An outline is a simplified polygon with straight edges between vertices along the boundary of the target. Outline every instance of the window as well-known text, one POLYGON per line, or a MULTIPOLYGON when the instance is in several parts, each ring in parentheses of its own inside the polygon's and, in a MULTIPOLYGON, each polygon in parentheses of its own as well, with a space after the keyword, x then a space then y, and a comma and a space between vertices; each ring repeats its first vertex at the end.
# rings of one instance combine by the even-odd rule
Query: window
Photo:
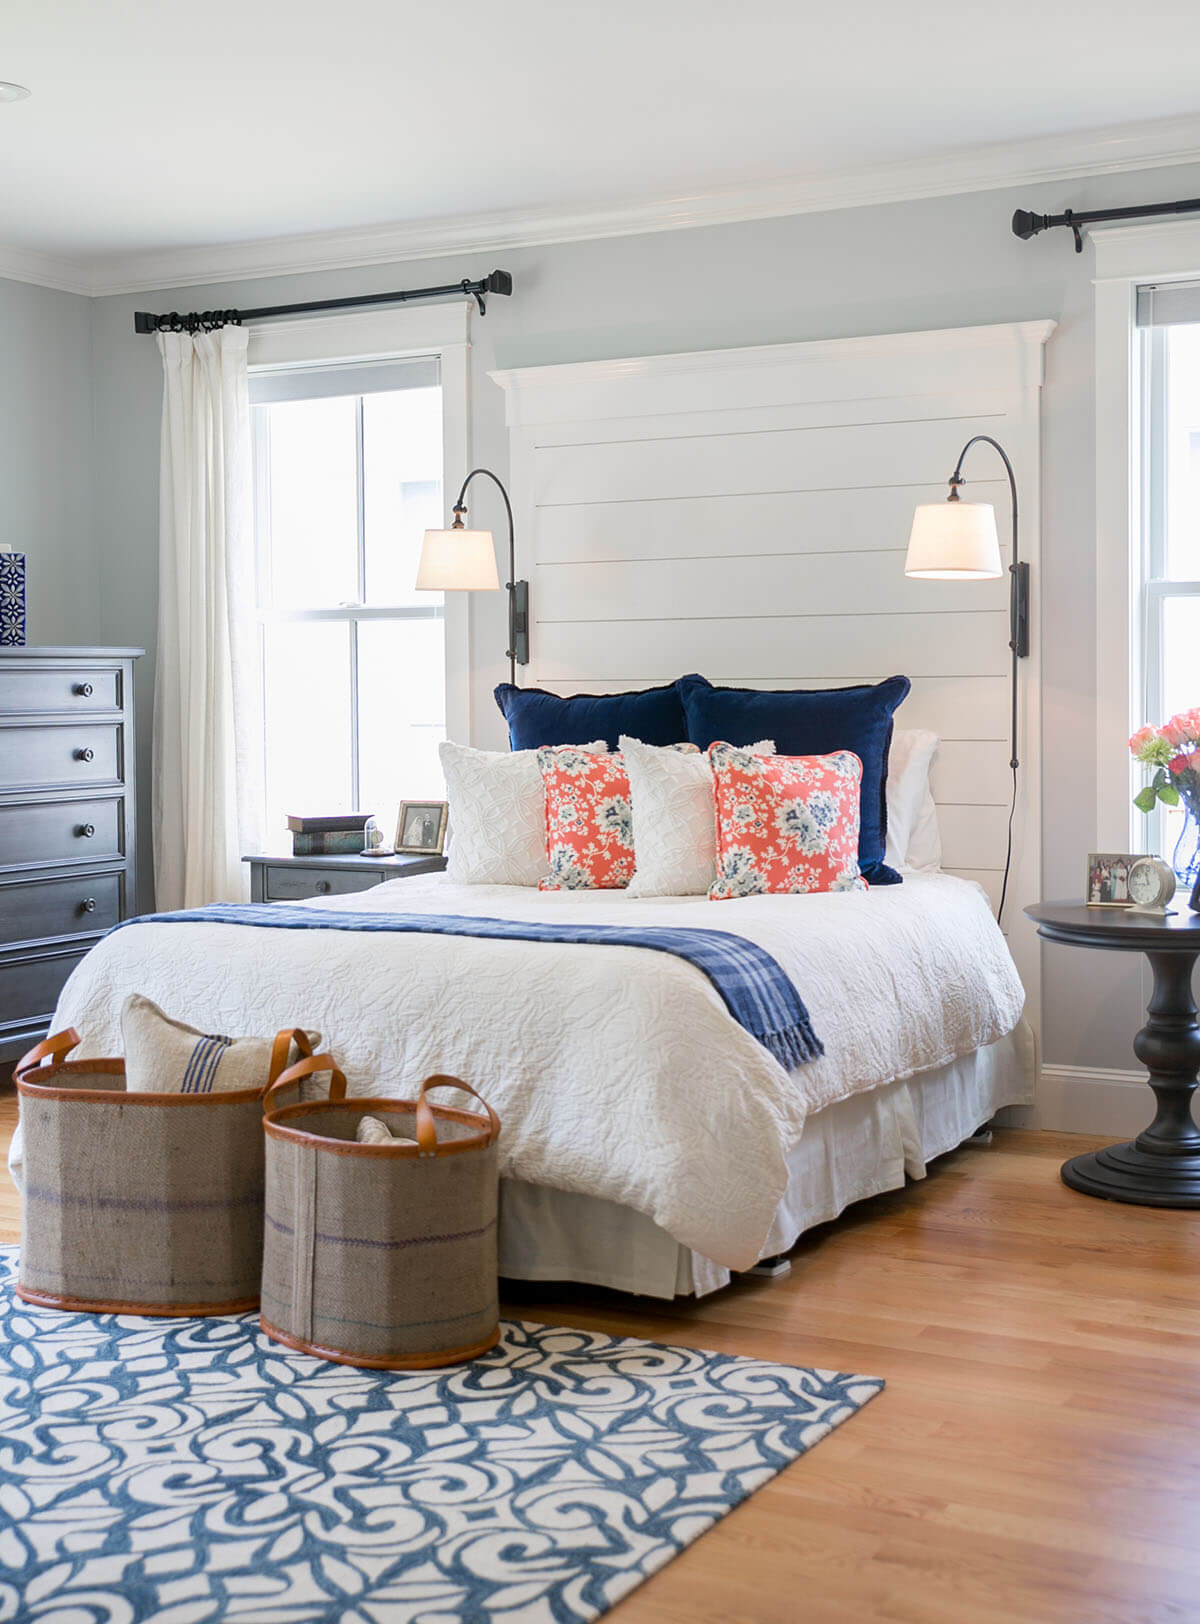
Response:
MULTIPOLYGON (((1176 712, 1200 703, 1200 283, 1171 283, 1137 289, 1141 384, 1141 564, 1135 627, 1143 658, 1135 661, 1134 715, 1142 722, 1160 723, 1176 712)), ((1159 807, 1146 821, 1146 847, 1170 856, 1182 827, 1182 812, 1159 807)))
POLYGON ((414 584, 423 530, 443 524, 443 408, 439 361, 434 357, 353 365, 255 370, 251 379, 258 620, 262 655, 265 801, 268 841, 277 844, 287 813, 320 810, 372 811, 388 829, 401 799, 438 798, 443 792, 436 747, 445 734, 444 608, 440 594, 415 592, 414 584))

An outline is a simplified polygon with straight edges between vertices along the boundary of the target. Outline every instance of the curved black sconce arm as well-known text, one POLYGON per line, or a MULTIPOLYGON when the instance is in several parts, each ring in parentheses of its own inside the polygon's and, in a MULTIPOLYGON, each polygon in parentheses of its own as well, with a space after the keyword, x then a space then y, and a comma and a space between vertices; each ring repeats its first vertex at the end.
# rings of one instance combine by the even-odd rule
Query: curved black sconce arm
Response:
POLYGON ((515 532, 511 503, 505 486, 495 473, 484 467, 477 467, 469 472, 463 481, 456 501, 452 510, 455 516, 452 528, 462 529, 467 509, 465 498, 468 486, 477 476, 486 476, 497 487, 503 499, 508 525, 508 579, 505 584, 508 595, 508 644, 506 655, 510 662, 510 679, 515 685, 517 664, 527 664, 529 660, 528 582, 515 580, 515 532))

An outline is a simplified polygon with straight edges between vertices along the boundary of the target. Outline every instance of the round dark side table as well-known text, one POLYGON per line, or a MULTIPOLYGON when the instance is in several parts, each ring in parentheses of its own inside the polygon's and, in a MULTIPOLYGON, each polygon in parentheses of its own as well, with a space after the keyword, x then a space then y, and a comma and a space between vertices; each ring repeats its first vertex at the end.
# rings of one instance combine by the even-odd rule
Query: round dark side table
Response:
POLYGON ((1144 952, 1155 977, 1146 1024, 1133 1040, 1134 1053, 1149 1071, 1148 1082, 1158 1101, 1154 1121, 1134 1140, 1071 1158, 1060 1171, 1067 1186, 1086 1194, 1132 1204, 1178 1208, 1200 1208, 1200 1133, 1190 1107, 1200 1071, 1200 1024, 1192 991, 1192 972, 1200 952, 1200 915, 1186 909, 1164 917, 1125 909, 1089 907, 1080 902, 1050 902, 1025 908, 1042 938, 1052 942, 1107 950, 1144 952))

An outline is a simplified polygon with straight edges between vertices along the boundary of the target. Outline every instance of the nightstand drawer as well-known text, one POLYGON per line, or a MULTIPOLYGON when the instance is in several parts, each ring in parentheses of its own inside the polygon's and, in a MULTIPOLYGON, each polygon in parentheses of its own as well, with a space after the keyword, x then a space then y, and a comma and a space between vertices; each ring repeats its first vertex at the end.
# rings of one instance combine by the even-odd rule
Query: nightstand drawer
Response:
POLYGON ((0 728, 0 790, 31 789, 121 781, 123 774, 122 729, 119 723, 46 726, 20 726, 0 728))
POLYGON ((121 873, 83 875, 62 879, 15 882, 0 885, 0 945, 103 932, 115 925, 121 917, 121 873))
POLYGON ((0 869, 31 868, 38 866, 104 862, 122 858, 125 854, 123 803, 118 797, 0 806, 0 869))
POLYGON ((292 866, 269 866, 265 867, 264 892, 266 899, 271 901, 296 900, 327 895, 356 893, 373 887, 389 876, 365 871, 332 872, 321 868, 306 869, 292 866))
POLYGON ((84 714, 121 709, 121 671, 112 669, 99 669, 87 667, 57 669, 38 666, 21 669, 0 670, 0 713, 16 714, 42 712, 58 712, 84 714))

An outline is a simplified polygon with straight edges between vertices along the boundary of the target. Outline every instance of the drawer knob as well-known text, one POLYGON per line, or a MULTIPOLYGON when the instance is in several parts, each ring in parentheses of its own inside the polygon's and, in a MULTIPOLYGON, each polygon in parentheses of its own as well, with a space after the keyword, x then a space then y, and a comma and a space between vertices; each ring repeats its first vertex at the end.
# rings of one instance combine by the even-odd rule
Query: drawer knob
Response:
POLYGON ((91 697, 93 693, 93 686, 90 682, 74 683, 72 691, 76 696, 87 697, 91 697))
POLYGON ((94 755, 94 751, 88 746, 83 748, 79 748, 74 751, 74 759, 78 761, 87 762, 92 762, 94 755))
POLYGON ((315 889, 320 894, 327 894, 331 892, 331 882, 325 879, 317 881, 315 889))
POLYGON ((92 823, 87 823, 76 826, 75 833, 78 838, 90 838, 94 836, 95 832, 95 827, 92 823))
POLYGON ((93 913, 96 909, 97 904, 95 898, 84 898, 79 906, 82 913, 93 913))

